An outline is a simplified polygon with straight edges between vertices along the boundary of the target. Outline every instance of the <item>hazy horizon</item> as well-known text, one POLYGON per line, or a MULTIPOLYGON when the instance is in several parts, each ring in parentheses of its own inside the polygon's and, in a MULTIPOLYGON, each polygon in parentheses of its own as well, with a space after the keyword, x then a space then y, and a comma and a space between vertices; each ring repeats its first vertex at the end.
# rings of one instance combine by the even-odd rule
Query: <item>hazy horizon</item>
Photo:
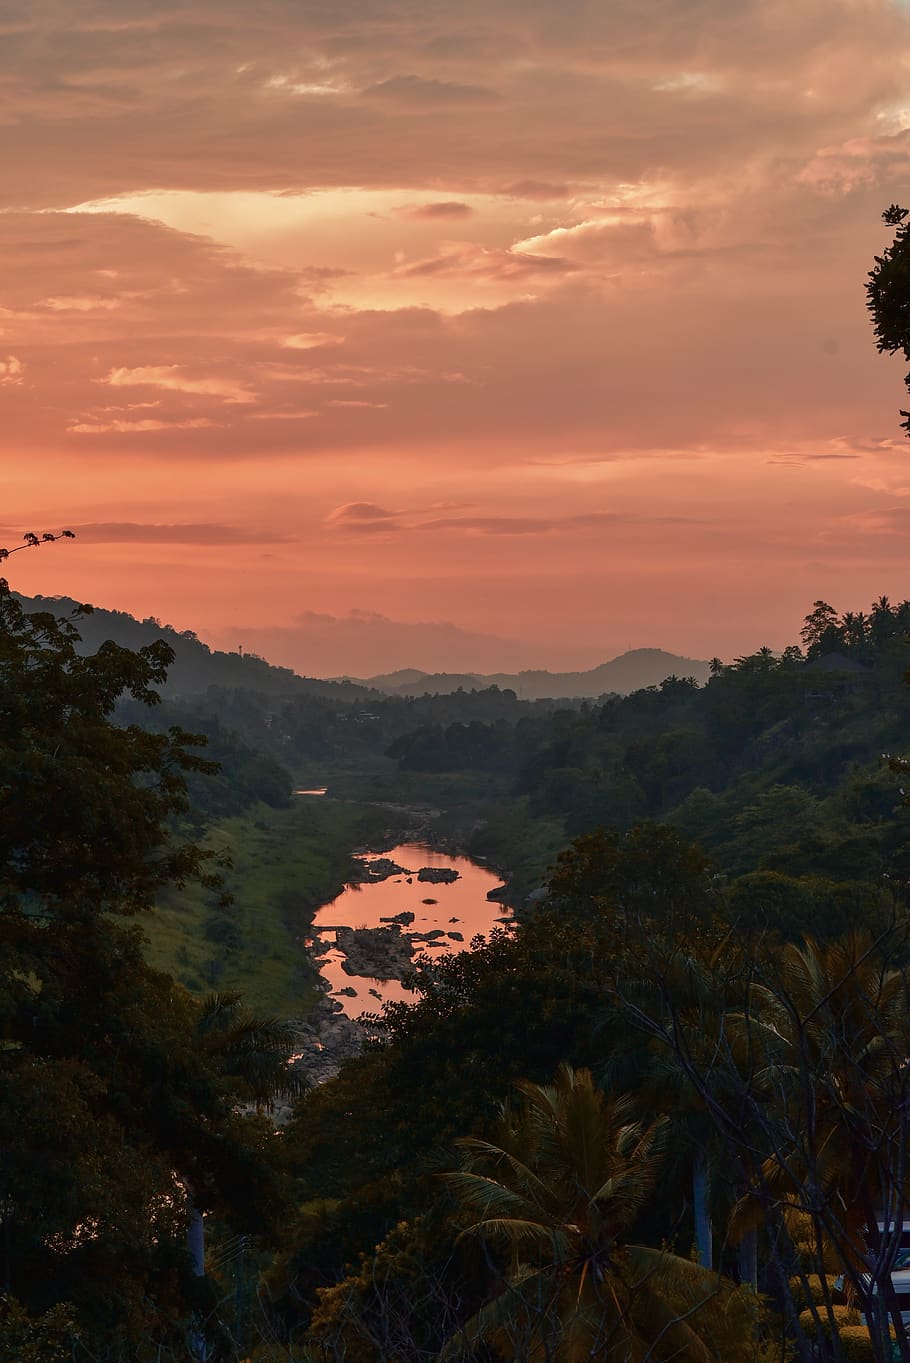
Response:
MULTIPOLYGON (((522 671, 583 672, 637 649, 655 649, 701 662, 717 656, 727 663, 766 645, 779 652, 788 645, 799 643, 802 624, 816 597, 795 610, 788 629, 763 632, 750 617, 698 622, 691 629, 687 622, 665 622, 663 637, 654 622, 643 622, 642 636, 619 640, 590 628, 588 642, 576 645, 542 638, 523 639, 463 630, 449 620, 401 621, 373 612, 353 611, 337 616, 307 610, 285 624, 211 627, 192 612, 179 610, 169 613, 151 597, 145 597, 139 611, 114 590, 84 598, 100 609, 124 611, 138 619, 153 617, 179 631, 190 630, 212 648, 258 654, 276 666, 289 667, 303 675, 321 678, 344 677, 367 678, 407 669, 430 673, 517 673, 522 671)), ((903 599, 901 584, 894 592, 878 590, 864 600, 852 592, 830 602, 840 610, 867 610, 875 596, 889 595, 894 602, 903 599)), ((23 553, 9 570, 14 590, 29 596, 19 581, 25 564, 35 562, 42 554, 23 553)), ((72 597, 74 593, 61 587, 42 594, 72 597)), ((46 552, 68 554, 71 546, 66 542, 46 552)))
MULTIPOLYGON (((347 677, 365 679, 411 669, 429 674, 444 673, 510 674, 536 670, 564 673, 589 670, 628 651, 628 645, 619 648, 590 646, 586 649, 548 652, 533 642, 470 634, 446 622, 408 624, 379 617, 353 616, 341 619, 325 617, 300 622, 296 627, 261 630, 230 630, 211 633, 200 631, 201 639, 232 652, 241 644, 245 652, 256 652, 276 665, 289 666, 303 674, 322 678, 347 677)), ((661 648, 661 644, 643 644, 636 647, 661 648)), ((685 651, 682 656, 696 658, 701 656, 685 651)))

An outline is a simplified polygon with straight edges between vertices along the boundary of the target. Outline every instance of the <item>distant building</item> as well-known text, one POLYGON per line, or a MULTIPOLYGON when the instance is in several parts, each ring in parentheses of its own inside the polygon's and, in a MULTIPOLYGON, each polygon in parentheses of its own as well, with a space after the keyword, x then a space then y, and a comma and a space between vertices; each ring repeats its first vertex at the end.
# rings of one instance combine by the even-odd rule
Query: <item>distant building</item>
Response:
POLYGON ((805 664, 804 671, 812 673, 846 674, 867 680, 874 680, 874 669, 851 658, 839 652, 832 652, 820 656, 805 664))
POLYGON ((808 683, 804 698, 807 704, 817 700, 829 702, 854 693, 878 681, 874 668, 857 661, 840 652, 831 652, 820 656, 805 664, 802 670, 808 683))

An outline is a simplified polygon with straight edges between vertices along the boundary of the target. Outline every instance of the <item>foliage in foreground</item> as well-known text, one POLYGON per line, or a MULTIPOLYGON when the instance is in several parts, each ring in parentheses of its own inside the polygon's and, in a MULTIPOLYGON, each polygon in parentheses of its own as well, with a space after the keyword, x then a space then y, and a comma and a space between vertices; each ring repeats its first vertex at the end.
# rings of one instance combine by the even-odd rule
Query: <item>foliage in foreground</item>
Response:
MULTIPOLYGON (((174 835, 174 819, 186 809, 185 772, 206 769, 193 736, 175 728, 163 734, 111 721, 120 693, 152 706, 170 657, 165 645, 152 645, 136 654, 108 643, 91 657, 79 654, 76 624, 44 613, 26 616, 0 583, 0 1068, 4 1099, 0 1109, 0 1277, 9 1296, 1 1334, 30 1348, 70 1311, 86 1357, 142 1360, 170 1341, 184 1345, 192 1316, 207 1309, 206 1284, 195 1277, 184 1241, 194 1207, 252 1232, 267 1233, 277 1213, 281 1182, 268 1121, 240 1115, 237 1103, 263 1094, 262 1075, 251 1068, 250 1024, 228 1000, 202 1011, 173 981, 146 966, 140 932, 130 921, 149 910, 162 887, 197 879, 217 891, 218 877, 209 855, 174 835)), ((285 1056, 291 1040, 276 1027, 267 1042, 285 1056)))

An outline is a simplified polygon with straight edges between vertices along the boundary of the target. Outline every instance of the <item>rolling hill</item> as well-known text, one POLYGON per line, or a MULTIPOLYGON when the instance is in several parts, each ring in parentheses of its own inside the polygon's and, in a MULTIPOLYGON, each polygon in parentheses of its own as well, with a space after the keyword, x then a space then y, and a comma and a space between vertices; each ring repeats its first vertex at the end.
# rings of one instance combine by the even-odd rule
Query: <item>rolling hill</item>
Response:
POLYGON ((360 684, 390 694, 404 696, 418 696, 429 693, 443 694, 492 686, 514 690, 520 699, 530 700, 552 698, 596 698, 606 694, 627 694, 643 688, 660 684, 667 676, 693 677, 702 684, 707 678, 710 669, 707 661, 679 656, 654 647, 628 651, 590 670, 578 672, 554 673, 544 670, 529 670, 514 674, 478 674, 422 673, 414 669, 403 669, 397 672, 368 678, 360 684))

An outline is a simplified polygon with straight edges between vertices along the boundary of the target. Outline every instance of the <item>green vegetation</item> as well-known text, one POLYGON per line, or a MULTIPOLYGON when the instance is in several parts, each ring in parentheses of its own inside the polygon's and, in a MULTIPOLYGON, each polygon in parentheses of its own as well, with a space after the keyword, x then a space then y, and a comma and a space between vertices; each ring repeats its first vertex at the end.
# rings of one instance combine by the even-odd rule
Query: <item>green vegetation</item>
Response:
POLYGON ((0 1281, 0 1359, 76 1357, 151 1360, 191 1339, 214 1302, 186 1242, 206 1211, 223 1227, 269 1236, 284 1192, 268 1121, 241 1114, 240 1105, 294 1086, 285 1064, 293 1039, 283 1025, 253 1018, 229 997, 198 1005, 174 981, 147 966, 134 918, 147 914, 166 887, 196 882, 212 893, 219 888, 215 857, 175 832, 187 809, 185 772, 204 770, 195 738, 175 727, 163 733, 112 723, 114 704, 123 692, 151 707, 171 656, 159 642, 134 653, 108 642, 90 657, 78 653, 76 624, 44 612, 26 616, 0 580, 0 1089, 0 1281))
POLYGON ((285 809, 254 805, 241 816, 219 820, 208 827, 199 844, 204 850, 230 857, 230 865, 222 871, 223 885, 230 897, 227 903, 221 889, 197 884, 166 887, 159 896, 156 909, 143 922, 150 963, 196 993, 212 989, 240 990, 253 1007, 285 1016, 306 1016, 316 995, 315 977, 302 943, 316 908, 340 892, 354 869, 352 849, 382 838, 390 826, 390 813, 372 807, 300 798, 285 809))
POLYGON ((424 727, 389 748, 405 773, 474 773, 481 753, 497 753, 501 773, 512 773, 511 793, 470 836, 468 847, 517 872, 512 902, 520 903, 556 845, 600 827, 628 828, 645 818, 670 822, 711 854, 719 869, 731 878, 762 872, 797 881, 831 881, 873 887, 885 873, 898 874, 910 824, 897 798, 896 782, 881 754, 902 750, 910 724, 910 694, 903 683, 910 603, 892 604, 882 597, 867 616, 816 603, 804 629, 805 652, 794 646, 778 657, 765 647, 726 666, 717 662, 706 686, 672 676, 657 687, 572 710, 541 710, 504 728, 500 723, 424 727))

